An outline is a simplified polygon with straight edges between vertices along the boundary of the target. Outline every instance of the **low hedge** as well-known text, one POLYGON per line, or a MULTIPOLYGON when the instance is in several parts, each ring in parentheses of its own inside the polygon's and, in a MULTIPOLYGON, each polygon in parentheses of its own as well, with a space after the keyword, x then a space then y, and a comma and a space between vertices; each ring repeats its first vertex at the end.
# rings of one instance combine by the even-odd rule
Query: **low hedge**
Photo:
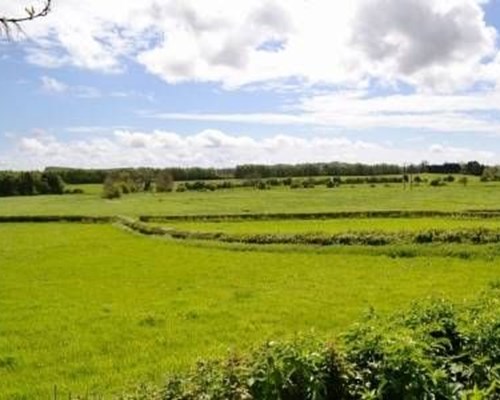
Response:
POLYGON ((89 223, 109 223, 114 221, 116 217, 98 216, 69 215, 66 216, 62 215, 52 215, 43 216, 39 215, 27 216, 21 215, 19 216, 0 216, 0 223, 39 223, 62 222, 89 223))
POLYGON ((234 214, 191 215, 144 215, 139 217, 139 221, 146 222, 192 221, 205 221, 262 220, 290 220, 294 219, 299 220, 366 218, 429 218, 438 217, 461 218, 500 218, 500 210, 480 210, 450 211, 414 210, 381 210, 377 211, 355 211, 333 212, 309 213, 256 213, 234 214))
POLYGON ((235 234, 220 232, 207 232, 185 231, 154 226, 135 220, 122 218, 120 222, 127 227, 145 235, 156 235, 163 236, 167 235, 175 239, 188 240, 209 240, 230 243, 257 244, 261 245, 276 244, 289 244, 331 246, 335 245, 350 246, 380 246, 392 244, 419 244, 442 243, 483 244, 500 243, 500 229, 490 229, 476 228, 456 230, 428 230, 413 232, 406 231, 392 232, 371 231, 363 232, 349 232, 332 234, 324 233, 272 234, 235 234))
POLYGON ((426 301, 415 305, 405 312, 384 319, 372 313, 333 343, 326 343, 318 338, 307 337, 285 342, 270 342, 246 354, 233 354, 222 360, 200 361, 190 372, 170 377, 161 388, 143 386, 121 398, 129 400, 224 400, 228 399, 237 400, 296 400, 439 399, 443 400, 476 399, 500 399, 500 292, 497 285, 472 303, 456 305, 444 300, 426 301))

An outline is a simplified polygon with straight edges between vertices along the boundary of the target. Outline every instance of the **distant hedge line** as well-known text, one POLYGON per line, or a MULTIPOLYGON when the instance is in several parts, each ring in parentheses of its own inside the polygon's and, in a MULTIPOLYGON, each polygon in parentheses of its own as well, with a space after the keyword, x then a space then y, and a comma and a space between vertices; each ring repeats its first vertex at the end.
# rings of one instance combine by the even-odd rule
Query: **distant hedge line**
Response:
POLYGON ((19 216, 0 216, 0 223, 39 223, 62 222, 87 223, 109 223, 115 221, 117 217, 99 216, 93 216, 71 215, 63 216, 65 215, 52 215, 42 216, 38 215, 28 216, 21 215, 19 216))
POLYGON ((192 215, 139 216, 140 221, 145 222, 193 221, 214 221, 237 220, 290 220, 294 219, 301 220, 332 219, 361 218, 423 218, 430 217, 475 218, 500 218, 500 209, 498 210, 471 210, 451 212, 445 211, 411 210, 407 211, 403 210, 358 211, 307 213, 257 213, 235 214, 192 215))
POLYGON ((444 300, 425 301, 415 305, 405 312, 383 319, 372 313, 333 343, 326 343, 315 337, 306 337, 287 342, 270 342, 246 354, 234 354, 222 360, 200 361, 190 372, 171 377, 161 388, 144 386, 137 388, 133 393, 121 397, 122 400, 276 400, 366 400, 370 399, 393 400, 400 399, 481 400, 500 399, 500 284, 493 284, 491 289, 472 303, 458 306, 444 300))

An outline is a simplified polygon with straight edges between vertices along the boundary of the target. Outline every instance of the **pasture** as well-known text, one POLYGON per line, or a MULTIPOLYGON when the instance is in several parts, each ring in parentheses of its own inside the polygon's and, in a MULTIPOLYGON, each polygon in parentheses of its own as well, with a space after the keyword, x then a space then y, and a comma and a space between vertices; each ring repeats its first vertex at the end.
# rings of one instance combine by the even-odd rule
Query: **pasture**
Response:
POLYGON ((129 216, 148 215, 242 214, 249 213, 267 213, 284 212, 288 213, 307 212, 357 211, 378 210, 429 210, 458 211, 470 209, 500 209, 500 182, 490 183, 472 182, 465 187, 457 183, 442 187, 417 186, 410 190, 398 185, 372 187, 368 185, 344 186, 333 189, 318 187, 314 189, 292 189, 280 187, 262 191, 249 188, 224 190, 212 192, 178 192, 162 194, 146 193, 127 195, 115 200, 103 200, 95 185, 81 185, 86 193, 81 195, 17 197, 0 198, 0 215, 125 215, 129 216))
MULTIPOLYGON (((332 246, 280 245, 267 246, 174 240, 167 237, 147 237, 113 224, 53 223, 0 223, 0 399, 27 399, 50 398, 56 386, 60 396, 98 394, 109 398, 140 382, 160 384, 169 373, 189 368, 197 359, 224 356, 231 350, 243 351, 266 340, 289 338, 301 332, 314 332, 319 338, 331 338, 344 331, 372 308, 384 314, 401 308, 419 299, 441 295, 457 303, 472 297, 500 277, 500 247, 498 243, 486 245, 418 245, 406 246, 388 245, 381 248, 332 246)), ((456 184, 438 188, 420 187, 404 191, 399 187, 370 187, 366 185, 331 189, 291 190, 282 188, 265 191, 246 189, 198 193, 132 194, 113 201, 102 200, 95 186, 85 194, 0 199, 0 215, 172 215, 316 212, 392 210, 429 210, 456 211, 500 208, 500 185, 474 183, 467 187, 456 184)), ((439 229, 500 228, 500 218, 369 218, 306 220, 171 221, 151 224, 198 232, 255 233, 286 234, 315 232, 332 233, 372 231, 394 232, 439 229)))
POLYGON ((235 234, 284 234, 307 233, 329 233, 378 231, 383 232, 416 231, 433 229, 442 230, 471 229, 477 228, 494 229, 500 229, 500 218, 485 219, 475 218, 436 218, 350 218, 303 220, 298 219, 274 220, 243 221, 239 220, 211 222, 205 221, 171 221, 153 224, 159 226, 170 227, 181 230, 204 232, 221 232, 235 234))

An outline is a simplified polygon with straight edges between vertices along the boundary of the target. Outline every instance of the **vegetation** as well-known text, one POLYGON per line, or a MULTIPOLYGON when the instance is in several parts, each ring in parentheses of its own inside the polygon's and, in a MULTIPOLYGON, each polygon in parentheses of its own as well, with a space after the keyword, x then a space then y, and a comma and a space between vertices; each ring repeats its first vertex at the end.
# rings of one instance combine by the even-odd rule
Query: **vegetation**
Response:
POLYGON ((65 189, 64 187, 64 183, 60 176, 51 172, 46 172, 42 173, 38 172, 0 172, 0 197, 17 196, 28 196, 48 194, 63 194, 65 189))
POLYGON ((500 181, 500 166, 497 166, 493 167, 489 167, 485 168, 482 174, 481 179, 484 183, 485 182, 500 181))
POLYGON ((480 184, 479 179, 470 178, 466 187, 456 182, 443 187, 431 188, 427 185, 415 186, 410 190, 398 185, 389 187, 379 186, 373 188, 367 185, 344 186, 334 189, 317 186, 313 189, 291 190, 287 187, 278 187, 271 190, 258 190, 247 188, 198 192, 177 192, 162 194, 146 192, 135 193, 123 197, 118 201, 105 201, 101 198, 102 186, 98 185, 71 186, 72 190, 76 188, 84 189, 85 194, 66 196, 42 196, 18 198, 0 198, 0 215, 104 215, 108 216, 119 215, 137 216, 142 215, 163 215, 234 214, 238 215, 280 213, 333 213, 341 211, 424 210, 453 212, 473 209, 480 210, 499 210, 498 198, 500 187, 498 182, 480 184))
POLYGON ((500 293, 495 288, 471 304, 458 306, 445 300, 435 300, 417 303, 405 313, 398 313, 389 318, 381 318, 372 313, 334 344, 323 342, 313 337, 300 338, 287 342, 270 342, 245 355, 234 354, 221 361, 199 362, 192 372, 169 379, 164 387, 157 389, 141 388, 127 399, 176 400, 201 399, 312 399, 324 400, 399 399, 494 399, 500 396, 500 293))
POLYGON ((218 220, 197 218, 193 220, 186 219, 152 218, 141 218, 145 221, 156 225, 179 230, 205 232, 219 232, 231 234, 273 234, 278 235, 285 234, 318 233, 333 234, 349 232, 369 232, 376 231, 384 233, 414 232, 435 230, 448 231, 480 229, 500 229, 500 213, 486 218, 474 218, 471 213, 467 218, 458 214, 427 216, 423 217, 417 213, 399 213, 373 215, 360 213, 345 214, 339 213, 338 218, 334 215, 306 219, 304 216, 287 219, 271 218, 259 219, 256 215, 256 219, 223 218, 218 220))
MULTIPOLYGON (((168 169, 175 182, 184 181, 228 180, 230 179, 247 180, 295 178, 326 177, 338 177, 342 176, 351 177, 368 176, 377 179, 384 179, 384 176, 398 175, 401 182, 403 175, 428 174, 439 174, 443 175, 458 174, 481 176, 486 167, 475 160, 464 164, 452 163, 447 163, 439 165, 431 165, 424 163, 417 165, 404 166, 392 164, 377 164, 373 165, 357 163, 353 164, 336 162, 324 163, 265 165, 241 165, 234 168, 219 169, 194 167, 186 168, 173 167, 168 169)), ((104 183, 106 176, 123 172, 132 174, 156 177, 163 169, 148 168, 96 169, 86 169, 55 167, 48 167, 45 171, 58 173, 68 184, 91 184, 104 183)))
MULTIPOLYGON (((413 398, 422 387, 444 399, 442 390, 452 387, 456 396, 486 396, 493 378, 477 380, 450 372, 446 365, 470 371, 469 359, 431 358, 423 344, 426 332, 418 330, 404 337, 408 326, 371 319, 355 336, 336 340, 334 348, 323 345, 328 339, 346 330, 372 306, 383 316, 415 300, 437 295, 458 303, 473 296, 499 275, 500 210, 498 202, 499 183, 468 175, 465 186, 456 175, 317 176, 265 178, 172 181, 169 171, 116 170, 107 175, 105 188, 120 197, 113 201, 102 198, 103 184, 71 185, 61 189, 72 196, 29 196, 0 198, 0 257, 3 266, 0 293, 0 398, 12 399, 85 397, 119 394, 141 381, 153 391, 139 390, 137 396, 147 399, 156 391, 168 389, 172 399, 204 390, 230 390, 220 380, 235 361, 234 387, 251 396, 276 395, 276 381, 265 376, 287 376, 290 361, 314 387, 292 379, 296 396, 325 395, 324 362, 340 373, 342 386, 352 398, 398 397, 407 372, 419 373, 413 398), (220 362, 203 362, 197 374, 186 371, 200 357, 211 359, 228 353, 239 355, 220 362), (363 364, 369 350, 378 351, 385 362, 363 364), (267 339, 282 343, 247 353, 248 349, 267 339), (295 343, 290 337, 313 330, 312 339, 295 343), (164 173, 167 193, 157 193, 160 174, 164 173), (274 365, 273 369, 261 369, 264 358, 274 365), (432 179, 439 179, 446 186, 430 187, 432 179), (249 382, 259 370, 264 373, 251 386, 249 382), (412 339, 399 345, 400 337, 412 339)), ((461 336, 467 334, 461 309, 452 309, 461 336)), ((41 182, 65 172, 50 171, 31 173, 41 182)), ((471 352, 472 339, 459 348, 471 352)))
MULTIPOLYGON (((227 349, 242 350, 267 339, 281 339, 314 329, 319 339, 344 331, 371 306, 384 314, 416 299, 438 294, 455 301, 471 297, 499 275, 498 251, 486 246, 479 246, 467 258, 428 254, 418 247, 412 257, 395 257, 371 251, 363 254, 345 252, 340 248, 325 248, 312 251, 301 247, 273 248, 268 249, 159 240, 138 236, 106 224, 26 224, 0 224, 2 275, 0 282, 0 360, 1 398, 47 398, 57 386, 60 397, 89 393, 109 394, 125 391, 128 385, 140 381, 160 384, 168 373, 183 370, 201 356, 209 358, 226 353, 227 349)), ((386 252, 397 251, 396 247, 388 246, 386 252)))
MULTIPOLYGON (((164 170, 159 172, 156 177, 155 184, 156 182, 156 191, 160 193, 171 192, 174 190, 174 181, 173 176, 171 172, 167 170, 164 170)), ((144 188, 147 189, 149 188, 144 188)))

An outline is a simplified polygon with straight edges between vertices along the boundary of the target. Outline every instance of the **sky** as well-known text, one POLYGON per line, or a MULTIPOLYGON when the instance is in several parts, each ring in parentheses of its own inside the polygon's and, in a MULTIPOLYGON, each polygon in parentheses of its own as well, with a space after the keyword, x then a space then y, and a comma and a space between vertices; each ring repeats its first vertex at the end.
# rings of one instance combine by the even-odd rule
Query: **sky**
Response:
MULTIPOLYGON (((54 0, 49 16, 23 24, 23 33, 0 37, 0 169, 39 169, 48 166, 95 167, 182 166, 227 167, 247 163, 296 163, 337 161, 374 163, 465 162, 474 159, 486 164, 500 164, 500 0, 105 0, 54 0)), ((23 16, 25 6, 42 7, 42 0, 0 0, 0 16, 23 16)))

